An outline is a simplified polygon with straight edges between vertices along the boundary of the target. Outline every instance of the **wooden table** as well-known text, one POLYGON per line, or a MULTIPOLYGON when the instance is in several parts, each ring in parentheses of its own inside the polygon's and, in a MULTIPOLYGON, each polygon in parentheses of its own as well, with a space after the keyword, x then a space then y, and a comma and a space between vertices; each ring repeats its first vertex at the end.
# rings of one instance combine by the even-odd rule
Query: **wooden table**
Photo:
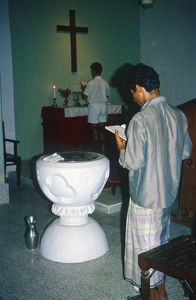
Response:
POLYGON ((181 282, 186 294, 188 294, 190 300, 196 300, 196 240, 191 236, 181 236, 172 240, 168 243, 145 252, 140 254, 138 258, 139 265, 141 270, 141 280, 142 292, 143 300, 148 300, 150 292, 149 288, 150 284, 150 278, 153 273, 150 274, 150 268, 162 272, 170 276, 177 278, 181 282))

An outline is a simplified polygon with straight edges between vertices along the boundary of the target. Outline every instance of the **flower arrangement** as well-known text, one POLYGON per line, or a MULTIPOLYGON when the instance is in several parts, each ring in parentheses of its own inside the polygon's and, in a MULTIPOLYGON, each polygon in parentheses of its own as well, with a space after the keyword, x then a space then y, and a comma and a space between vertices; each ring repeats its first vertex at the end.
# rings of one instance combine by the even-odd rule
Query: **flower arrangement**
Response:
POLYGON ((67 106, 69 98, 69 97, 71 94, 71 90, 69 89, 58 89, 58 90, 60 94, 60 96, 64 98, 64 105, 66 105, 67 106))

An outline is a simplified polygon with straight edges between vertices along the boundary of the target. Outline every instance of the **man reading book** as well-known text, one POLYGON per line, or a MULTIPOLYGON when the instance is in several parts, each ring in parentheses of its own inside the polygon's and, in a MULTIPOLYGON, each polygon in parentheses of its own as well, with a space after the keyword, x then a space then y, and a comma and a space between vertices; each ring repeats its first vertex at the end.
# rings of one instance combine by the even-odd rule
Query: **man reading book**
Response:
MULTIPOLYGON (((129 170, 129 186, 130 198, 129 207, 127 215, 126 234, 125 261, 124 275, 126 280, 130 281, 136 287, 141 288, 140 269, 138 265, 138 255, 143 252, 147 251, 168 242, 170 238, 170 208, 176 197, 179 185, 182 161, 190 156, 192 146, 188 132, 188 125, 186 117, 180 110, 169 105, 164 97, 160 96, 159 89, 160 84, 158 75, 153 68, 140 63, 135 67, 133 79, 129 84, 134 101, 138 103, 141 107, 140 111, 131 119, 127 131, 127 142, 120 138, 118 131, 115 132, 117 145, 120 152, 120 157, 119 161, 122 166, 129 170)), ((157 271, 150 279, 150 300, 166 300, 167 296, 165 288, 165 281, 164 274, 157 271)), ((142 299, 141 295, 126 298, 129 299, 142 299)))

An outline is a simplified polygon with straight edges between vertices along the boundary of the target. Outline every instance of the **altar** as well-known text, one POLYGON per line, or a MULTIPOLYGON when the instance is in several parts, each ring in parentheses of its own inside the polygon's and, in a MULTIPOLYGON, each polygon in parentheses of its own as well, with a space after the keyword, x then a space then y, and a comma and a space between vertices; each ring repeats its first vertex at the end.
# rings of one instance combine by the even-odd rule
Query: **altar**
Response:
MULTIPOLYGON (((90 126, 88 123, 87 115, 88 115, 88 106, 83 106, 79 107, 42 107, 43 132, 44 148, 44 153, 49 153, 59 151, 64 151, 70 148, 70 147, 79 143, 83 143, 88 142, 92 140, 92 134, 90 126)), ((117 104, 108 104, 108 118, 107 125, 111 125, 118 124, 120 118, 122 113, 125 109, 123 105, 117 104)))

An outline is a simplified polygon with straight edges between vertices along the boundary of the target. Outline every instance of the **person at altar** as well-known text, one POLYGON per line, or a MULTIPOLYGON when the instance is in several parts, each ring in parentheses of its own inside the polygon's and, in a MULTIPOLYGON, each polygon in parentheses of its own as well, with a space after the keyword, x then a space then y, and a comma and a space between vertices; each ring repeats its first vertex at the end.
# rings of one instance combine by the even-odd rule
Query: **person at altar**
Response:
POLYGON ((87 100, 88 104, 88 121, 91 125, 92 130, 93 134, 93 143, 96 147, 102 143, 104 139, 102 132, 102 128, 103 129, 107 120, 107 100, 109 96, 110 90, 109 85, 106 80, 101 77, 102 71, 102 66, 100 62, 95 62, 90 65, 91 73, 93 79, 88 82, 86 86, 81 86, 83 89, 82 97, 87 100))

